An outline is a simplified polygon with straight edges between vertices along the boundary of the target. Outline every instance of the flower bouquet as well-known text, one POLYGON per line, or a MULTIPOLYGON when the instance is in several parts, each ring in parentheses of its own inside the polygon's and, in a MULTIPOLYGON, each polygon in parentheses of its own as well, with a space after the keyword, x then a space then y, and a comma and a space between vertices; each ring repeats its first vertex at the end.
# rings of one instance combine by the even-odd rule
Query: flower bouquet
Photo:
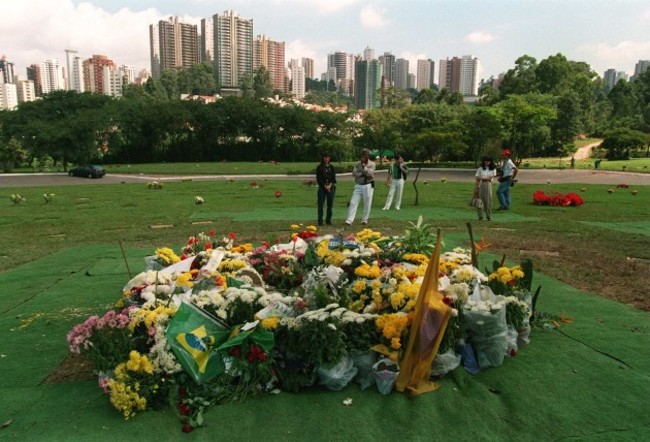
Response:
MULTIPOLYGON (((174 394, 185 432, 201 425, 203 412, 209 405, 230 402, 278 388, 291 392, 319 384, 329 389, 340 390, 354 379, 364 389, 381 379, 380 393, 391 392, 413 320, 414 310, 430 261, 428 256, 435 236, 420 219, 399 236, 387 237, 368 228, 347 236, 319 235, 315 229, 297 227, 287 242, 267 242, 257 246, 239 242, 233 232, 218 240, 214 230, 191 237, 179 252, 160 246, 146 269, 127 282, 116 308, 101 316, 92 317, 75 327, 68 336, 69 350, 87 355, 97 371, 106 372, 101 381, 113 404, 128 420, 138 412, 160 405, 162 397, 174 394)), ((440 255, 438 286, 452 312, 432 368, 444 364, 443 374, 452 369, 463 341, 475 345, 482 368, 500 365, 508 347, 500 338, 511 324, 515 329, 527 327, 526 276, 509 267, 510 280, 503 275, 490 279, 471 266, 471 251, 458 248, 440 255), (501 291, 496 296, 484 284, 488 284, 501 291)))

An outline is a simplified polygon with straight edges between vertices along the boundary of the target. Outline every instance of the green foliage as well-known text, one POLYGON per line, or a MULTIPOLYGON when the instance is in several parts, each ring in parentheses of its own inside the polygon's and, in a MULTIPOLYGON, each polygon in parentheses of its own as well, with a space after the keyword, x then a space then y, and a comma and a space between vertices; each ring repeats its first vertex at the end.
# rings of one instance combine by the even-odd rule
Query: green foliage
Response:
POLYGON ((607 150, 607 159, 614 160, 625 160, 629 159, 631 150, 643 147, 650 144, 650 135, 635 130, 624 128, 619 128, 605 133, 605 138, 601 146, 607 150))

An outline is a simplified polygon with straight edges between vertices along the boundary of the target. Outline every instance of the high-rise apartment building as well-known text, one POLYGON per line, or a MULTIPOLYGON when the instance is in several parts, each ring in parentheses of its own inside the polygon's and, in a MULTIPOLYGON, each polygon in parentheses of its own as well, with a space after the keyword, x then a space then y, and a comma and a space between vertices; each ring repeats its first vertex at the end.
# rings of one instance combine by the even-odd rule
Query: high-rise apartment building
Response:
POLYGON ((440 60, 439 67, 439 82, 440 88, 446 88, 452 92, 459 92, 465 96, 477 96, 480 66, 478 58, 474 58, 470 55, 459 57, 453 57, 452 59, 440 60))
POLYGON ((610 68, 605 71, 603 76, 605 93, 609 93, 612 90, 616 83, 616 73, 617 73, 616 69, 610 68))
POLYGON ((18 105, 18 100, 17 89, 16 84, 0 82, 0 110, 14 110, 18 105))
POLYGON ((348 63, 349 59, 347 53, 338 51, 328 55, 327 64, 327 69, 334 67, 336 70, 336 80, 337 84, 339 80, 345 79, 348 73, 348 63))
POLYGON ((214 30, 215 68, 222 88, 239 88, 243 76, 253 74, 253 20, 239 17, 234 11, 230 10, 213 16, 214 30))
POLYGON ((42 93, 46 94, 56 90, 66 90, 66 84, 64 76, 63 68, 57 59, 52 60, 45 60, 40 66, 42 86, 42 93))
POLYGON ((299 59, 292 59, 290 63, 291 87, 291 92, 295 98, 300 99, 304 98, 305 94, 305 75, 304 68, 300 64, 299 59))
POLYGON ((170 17, 168 21, 161 20, 155 25, 150 25, 149 31, 150 37, 150 52, 152 73, 155 79, 159 79, 165 69, 185 68, 189 68, 200 60, 199 54, 198 33, 197 26, 180 22, 178 17, 170 17))
POLYGON ((17 95, 18 103, 26 102, 31 101, 35 101, 36 97, 34 81, 30 80, 23 80, 17 78, 16 81, 17 95))
POLYGON ((103 69, 102 81, 103 79, 102 91, 104 95, 116 97, 121 97, 123 94, 123 89, 125 82, 125 74, 123 70, 116 67, 112 68, 108 66, 104 66, 103 69))
POLYGON ((200 61, 203 63, 209 63, 212 65, 214 62, 214 26, 213 17, 209 17, 201 20, 200 25, 201 30, 199 39, 200 57, 200 61))
POLYGON ((313 79, 314 77, 314 60, 310 58, 302 57, 301 62, 301 64, 305 71, 305 78, 308 78, 313 79))
POLYGON ((435 73, 434 75, 435 67, 435 62, 429 59, 425 60, 420 58, 417 62, 417 84, 416 88, 419 90, 430 88, 435 84, 435 73))
POLYGON ((35 92, 36 96, 43 96, 43 83, 42 79, 43 77, 42 73, 41 66, 36 64, 33 64, 26 68, 28 80, 34 81, 35 92))
POLYGON ((405 91, 408 87, 409 61, 401 58, 396 60, 395 69, 395 79, 394 86, 405 91))
POLYGON ((359 109, 368 109, 375 108, 380 106, 380 96, 377 92, 382 85, 383 67, 380 61, 376 60, 357 60, 355 64, 354 92, 354 100, 355 106, 359 109))
POLYGON ((3 55, 0 59, 0 83, 14 83, 14 63, 7 61, 7 57, 3 55))
POLYGON ((285 78, 285 43, 271 40, 264 35, 258 35, 253 42, 253 71, 256 71, 261 65, 267 69, 273 89, 285 92, 285 87, 286 83, 285 78))
POLYGON ((363 56, 363 60, 365 61, 369 61, 374 59, 375 57, 374 49, 370 48, 371 47, 367 47, 364 49, 363 56))
POLYGON ((67 84, 67 89, 72 91, 83 92, 86 90, 83 74, 83 60, 77 55, 77 51, 68 49, 66 49, 66 58, 67 74, 66 78, 67 84))
POLYGON ((387 86, 393 86, 395 82, 396 72, 396 57, 389 52, 384 52, 384 55, 379 56, 379 60, 383 66, 383 70, 382 74, 387 86))
POLYGON ((636 63, 635 67, 634 74, 629 80, 634 81, 639 78, 639 76, 647 70, 650 69, 650 60, 640 60, 636 63))
POLYGON ((415 89, 416 87, 416 78, 415 74, 411 73, 408 74, 407 87, 409 89, 415 89))
POLYGON ((90 58, 83 61, 83 77, 86 90, 87 91, 99 94, 105 94, 105 85, 104 78, 105 72, 104 68, 115 69, 116 67, 115 63, 105 55, 94 55, 90 58))

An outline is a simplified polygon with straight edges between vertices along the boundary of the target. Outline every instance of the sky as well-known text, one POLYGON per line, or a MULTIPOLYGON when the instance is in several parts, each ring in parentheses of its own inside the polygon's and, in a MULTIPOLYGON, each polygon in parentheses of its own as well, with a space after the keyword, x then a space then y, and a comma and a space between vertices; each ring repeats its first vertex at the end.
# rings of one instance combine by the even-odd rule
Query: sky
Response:
POLYGON ((117 64, 134 66, 137 70, 150 68, 148 27, 176 15, 182 22, 200 25, 201 19, 232 9, 245 19, 253 19, 255 36, 263 34, 273 40, 285 42, 286 59, 306 57, 314 59, 316 77, 326 70, 327 54, 337 51, 361 54, 367 46, 375 50, 375 58, 386 52, 410 60, 409 72, 416 73, 416 59, 431 59, 436 62, 436 80, 439 59, 470 55, 479 59, 481 67, 480 78, 495 76, 514 67, 516 59, 523 55, 535 57, 539 61, 559 53, 574 61, 585 61, 600 77, 609 67, 633 75, 636 62, 650 59, 650 1, 646 0, 84 0, 1 0, 0 5, 0 54, 15 64, 15 73, 26 78, 26 66, 55 58, 65 63, 65 49, 76 50, 82 59, 97 54, 106 55, 117 64))

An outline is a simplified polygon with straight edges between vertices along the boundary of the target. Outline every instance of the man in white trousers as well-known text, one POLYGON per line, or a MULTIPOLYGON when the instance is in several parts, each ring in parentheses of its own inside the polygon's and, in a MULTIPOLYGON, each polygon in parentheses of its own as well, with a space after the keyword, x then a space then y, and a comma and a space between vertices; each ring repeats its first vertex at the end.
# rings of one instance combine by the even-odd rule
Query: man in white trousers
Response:
POLYGON ((408 170, 401 155, 396 155, 393 162, 389 167, 386 185, 390 187, 385 204, 382 210, 390 210, 393 199, 396 193, 395 208, 396 210, 400 210, 404 186, 404 182, 407 176, 408 170))
POLYGON ((370 151, 367 149, 362 149, 360 160, 354 165, 352 175, 355 181, 355 184, 348 210, 347 218, 345 223, 350 226, 354 221, 360 200, 363 199, 363 215, 361 220, 361 224, 367 224, 370 214, 374 189, 374 184, 375 164, 369 159, 370 151))

